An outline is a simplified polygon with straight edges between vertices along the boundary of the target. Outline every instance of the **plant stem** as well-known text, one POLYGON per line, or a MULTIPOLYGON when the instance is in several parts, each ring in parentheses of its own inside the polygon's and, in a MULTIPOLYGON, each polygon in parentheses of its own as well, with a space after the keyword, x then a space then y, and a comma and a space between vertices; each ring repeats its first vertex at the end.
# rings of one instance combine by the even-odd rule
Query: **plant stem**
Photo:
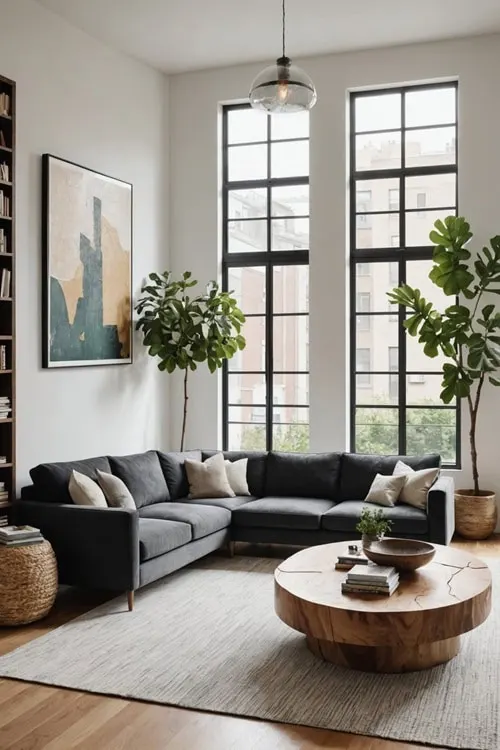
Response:
POLYGON ((479 380, 474 401, 473 404, 471 396, 468 397, 470 417, 470 429, 469 433, 471 452, 472 470, 474 485, 474 494, 479 496, 479 478, 477 464, 476 435, 477 417, 482 387, 484 383, 485 374, 482 373, 479 380))
POLYGON ((187 388, 188 376, 188 368, 186 368, 184 378, 184 401, 183 418, 181 439, 181 443, 180 447, 181 453, 184 449, 184 445, 186 426, 187 416, 188 394, 187 388))

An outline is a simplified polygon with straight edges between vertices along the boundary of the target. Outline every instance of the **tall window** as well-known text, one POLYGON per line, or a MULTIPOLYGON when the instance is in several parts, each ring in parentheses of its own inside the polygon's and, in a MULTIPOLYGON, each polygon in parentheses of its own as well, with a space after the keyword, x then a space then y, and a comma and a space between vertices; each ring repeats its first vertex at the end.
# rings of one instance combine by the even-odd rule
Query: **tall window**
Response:
POLYGON ((243 333, 247 341, 246 349, 228 362, 223 373, 223 443, 226 450, 260 450, 307 451, 309 447, 309 137, 309 118, 307 113, 274 118, 253 110, 247 105, 230 105, 223 109, 223 282, 226 289, 233 291, 247 319, 243 333))
POLYGON ((457 83, 447 83, 354 93, 350 97, 350 172, 351 354, 351 420, 352 450, 365 453, 404 454, 441 453, 445 464, 459 465, 458 414, 456 404, 446 406, 440 401, 442 358, 428 359, 417 340, 409 337, 403 326, 405 309, 388 305, 386 292, 405 281, 416 288, 440 310, 452 303, 428 279, 432 256, 429 234, 436 220, 457 212, 457 83), (370 194, 369 210, 362 205, 358 196, 370 194))

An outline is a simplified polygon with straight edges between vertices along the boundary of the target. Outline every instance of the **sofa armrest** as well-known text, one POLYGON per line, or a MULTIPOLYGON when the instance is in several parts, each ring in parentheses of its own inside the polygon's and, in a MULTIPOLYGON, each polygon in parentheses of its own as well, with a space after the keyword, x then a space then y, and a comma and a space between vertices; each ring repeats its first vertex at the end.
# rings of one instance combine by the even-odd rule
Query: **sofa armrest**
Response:
POLYGON ((429 528, 429 537, 431 542, 447 545, 451 541, 455 527, 455 511, 454 482, 452 478, 448 476, 440 476, 428 492, 428 500, 427 509, 429 528))
POLYGON ((60 583, 85 587, 120 591, 137 589, 139 584, 139 522, 138 511, 118 508, 101 508, 20 500, 13 505, 14 522, 30 524, 40 529, 45 538, 51 543, 57 559, 60 583))

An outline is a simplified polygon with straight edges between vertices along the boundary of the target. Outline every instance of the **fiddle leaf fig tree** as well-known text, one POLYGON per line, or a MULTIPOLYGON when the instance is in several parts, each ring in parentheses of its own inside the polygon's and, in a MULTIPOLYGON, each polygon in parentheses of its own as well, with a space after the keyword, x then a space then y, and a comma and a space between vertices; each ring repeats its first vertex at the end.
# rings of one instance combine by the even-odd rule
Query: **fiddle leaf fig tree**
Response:
POLYGON ((142 294, 135 308, 139 316, 136 326, 136 330, 142 330, 144 345, 148 347, 149 355, 158 359, 158 368, 171 374, 176 369, 184 370, 184 406, 180 450, 184 450, 188 400, 188 372, 197 370, 198 366, 206 363, 211 373, 222 367, 223 363, 245 348, 246 342, 241 332, 245 317, 231 293, 222 291, 216 281, 210 281, 202 294, 192 296, 190 292, 198 283, 189 271, 184 272, 180 280, 173 280, 170 271, 162 274, 154 273, 149 274, 148 280, 141 290, 142 294))
POLYGON ((480 494, 476 441, 477 418, 484 384, 487 380, 492 386, 500 386, 500 315, 493 295, 500 295, 500 235, 492 238, 489 246, 477 252, 474 258, 465 246, 473 237, 469 223, 462 217, 449 216, 443 221, 436 221, 430 239, 434 246, 433 265, 428 277, 448 296, 458 298, 441 313, 418 290, 406 284, 387 293, 390 301, 404 306, 412 313, 404 324, 409 334, 418 338, 426 355, 432 359, 442 354, 446 359, 442 371, 441 400, 447 405, 454 399, 465 399, 468 405, 470 420, 470 447, 475 496, 480 494), (467 304, 461 304, 461 295, 467 300, 467 304))

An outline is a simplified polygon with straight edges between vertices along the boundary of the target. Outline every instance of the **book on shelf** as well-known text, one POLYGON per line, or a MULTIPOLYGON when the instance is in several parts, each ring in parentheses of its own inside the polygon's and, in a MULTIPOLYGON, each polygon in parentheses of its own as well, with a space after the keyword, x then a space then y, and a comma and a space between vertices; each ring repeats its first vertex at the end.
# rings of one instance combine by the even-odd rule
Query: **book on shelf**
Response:
POLYGON ((6 217, 10 217, 10 197, 5 194, 3 190, 0 190, 0 216, 6 217))
POLYGON ((7 456, 0 456, 0 464, 6 464, 7 462, 7 456))
POLYGON ((0 530, 0 541, 6 541, 8 542, 17 540, 38 538, 41 534, 38 528, 28 525, 12 525, 0 530))
POLYGON ((0 254, 5 254, 9 252, 8 247, 7 236, 4 229, 0 227, 0 254))
POLYGON ((10 116, 10 94, 3 92, 0 95, 0 114, 6 116, 10 116))
POLYGON ((4 344, 0 345, 0 369, 2 370, 6 370, 7 368, 6 353, 6 346, 7 345, 4 344))
POLYGON ((0 297, 5 298, 10 298, 11 278, 11 271, 8 269, 3 269, 2 272, 0 288, 0 297))
POLYGON ((5 182, 10 182, 9 175, 9 165, 5 162, 4 162, 0 164, 0 180, 4 181, 5 182))
POLYGON ((3 130, 0 129, 0 146, 6 148, 7 146, 5 138, 5 134, 4 134, 3 130))

